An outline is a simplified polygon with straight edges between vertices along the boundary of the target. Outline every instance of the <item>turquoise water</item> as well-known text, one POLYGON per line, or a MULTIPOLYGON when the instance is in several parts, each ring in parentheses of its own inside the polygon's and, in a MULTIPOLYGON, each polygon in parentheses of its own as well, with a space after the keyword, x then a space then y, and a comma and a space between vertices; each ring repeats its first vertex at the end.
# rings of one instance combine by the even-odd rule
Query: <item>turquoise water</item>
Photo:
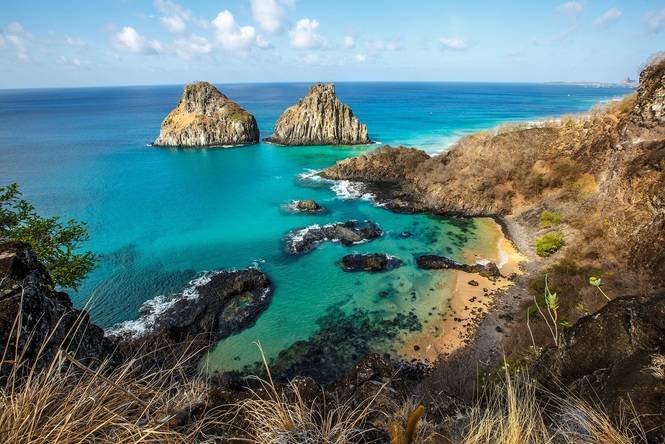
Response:
MULTIPOLYGON (((369 148, 310 147, 284 148, 263 144, 233 149, 183 150, 154 149, 147 145, 158 135, 160 121, 178 101, 182 86, 0 91, 0 185, 18 181, 25 195, 41 212, 87 221, 92 240, 85 246, 101 256, 100 265, 72 297, 79 307, 90 301, 93 319, 105 327, 136 317, 141 303, 157 295, 179 291, 201 271, 260 264, 276 284, 272 304, 253 327, 221 343, 211 356, 213 368, 239 368, 257 358, 252 341, 259 339, 270 357, 299 339, 303 340, 322 327, 317 322, 334 306, 348 313, 359 308, 385 318, 414 310, 421 320, 437 297, 431 286, 441 276, 413 268, 413 255, 434 250, 455 256, 463 246, 463 236, 475 236, 472 223, 464 229, 443 219, 419 215, 396 215, 362 200, 341 200, 326 182, 298 180, 300 174, 325 167, 342 158, 361 153, 369 148), (374 219, 387 233, 377 241, 351 248, 327 243, 305 257, 293 258, 282 254, 281 238, 292 228, 351 219, 374 219), (353 251, 388 252, 405 260, 404 267, 379 275, 343 273, 336 264, 342 255, 353 251), (281 206, 292 199, 314 198, 329 210, 324 215, 298 215, 285 212, 281 206), (406 229, 415 235, 404 240, 397 235, 406 229)), ((371 137, 381 143, 415 145, 432 152, 443 150, 459 135, 506 121, 527 120, 585 110, 597 102, 624 95, 628 89, 556 85, 408 83, 338 83, 337 93, 369 127, 371 137)), ((282 110, 307 92, 307 84, 221 85, 222 91, 255 114, 265 138, 282 110)))

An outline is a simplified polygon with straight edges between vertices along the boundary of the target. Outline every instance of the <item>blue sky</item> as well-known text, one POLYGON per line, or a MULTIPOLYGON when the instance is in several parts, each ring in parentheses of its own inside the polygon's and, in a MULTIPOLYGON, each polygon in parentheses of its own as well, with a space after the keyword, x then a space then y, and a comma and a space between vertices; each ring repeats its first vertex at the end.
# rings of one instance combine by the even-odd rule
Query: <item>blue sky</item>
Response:
POLYGON ((20 1, 0 0, 0 88, 66 86, 176 84, 203 79, 218 83, 233 82, 387 80, 432 81, 618 81, 627 76, 636 77, 641 65, 651 56, 665 49, 665 0, 597 1, 450 1, 436 0, 328 1, 302 0, 118 0, 20 1))

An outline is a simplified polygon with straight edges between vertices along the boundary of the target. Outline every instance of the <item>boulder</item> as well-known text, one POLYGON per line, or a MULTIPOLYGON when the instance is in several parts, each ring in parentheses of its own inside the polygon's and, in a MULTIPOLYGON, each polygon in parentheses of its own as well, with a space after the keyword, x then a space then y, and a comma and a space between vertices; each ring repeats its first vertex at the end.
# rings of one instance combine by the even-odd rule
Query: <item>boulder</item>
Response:
POLYGON ((368 136, 367 126, 361 123, 354 115, 350 108, 337 99, 334 84, 318 84, 311 87, 309 93, 296 104, 285 110, 276 123, 273 135, 265 140, 275 144, 291 146, 310 145, 351 145, 372 143, 368 136))
POLYGON ((323 208, 315 201, 310 199, 311 200, 297 200, 293 202, 292 206, 296 211, 308 213, 315 213, 322 212, 323 208))
POLYGON ((383 235, 383 232, 377 224, 371 221, 367 221, 359 222, 351 219, 351 221, 334 223, 325 225, 315 225, 290 231, 286 236, 284 242, 285 251, 289 254, 294 255, 304 254, 310 252, 322 242, 327 241, 334 242, 338 242, 346 246, 356 245, 370 241, 383 235))
POLYGON ((211 84, 206 82, 199 82, 186 85, 179 103, 167 116, 161 126, 160 136, 153 142, 153 146, 191 147, 202 147, 253 144, 259 142, 259 130, 254 116, 224 95, 211 84))
MULTIPOLYGON (((28 244, 0 238, 0 345, 5 363, 17 360, 15 344, 17 344, 23 366, 28 370, 34 365, 37 370, 44 368, 51 362, 59 349, 63 349, 86 365, 93 367, 108 358, 113 360, 114 342, 104 337, 104 331, 92 323, 87 312, 73 308, 72 302, 67 294, 56 290, 48 272, 28 244), (21 326, 19 331, 17 325, 21 326)), ((13 366, 5 364, 0 367, 0 379, 7 376, 13 366)))
POLYGON ((351 254, 344 256, 340 262, 340 265, 344 271, 354 272, 361 271, 377 272, 384 271, 396 268, 400 266, 402 262, 401 260, 393 256, 388 255, 384 253, 375 253, 373 254, 351 254))
POLYGON ((545 350, 534 363, 533 374, 549 390, 563 389, 583 397, 593 404, 600 402, 614 419, 620 420, 625 412, 633 409, 639 416, 644 430, 648 432, 650 442, 658 443, 665 442, 665 430, 662 426, 665 422, 665 376, 661 370, 660 377, 652 368, 655 357, 665 355, 665 293, 652 297, 623 297, 612 300, 598 312, 579 319, 573 327, 564 331, 561 347, 545 350))

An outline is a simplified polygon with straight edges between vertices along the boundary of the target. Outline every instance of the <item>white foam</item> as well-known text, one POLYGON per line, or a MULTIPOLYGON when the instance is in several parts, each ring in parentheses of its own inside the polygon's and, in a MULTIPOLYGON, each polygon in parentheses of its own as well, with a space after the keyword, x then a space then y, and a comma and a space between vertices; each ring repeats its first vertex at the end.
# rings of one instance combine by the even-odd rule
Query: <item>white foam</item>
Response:
POLYGON ((337 197, 344 200, 357 199, 372 201, 374 200, 374 195, 370 193, 364 192, 364 183, 345 180, 338 180, 331 186, 331 190, 337 195, 337 197))
POLYGON ((107 330, 107 336, 131 337, 140 337, 151 331, 159 317, 175 305, 178 300, 191 300, 199 297, 198 288, 209 283, 214 276, 222 272, 205 272, 200 276, 190 281, 181 294, 172 296, 160 295, 153 298, 143 303, 140 309, 141 316, 138 319, 125 321, 107 330))

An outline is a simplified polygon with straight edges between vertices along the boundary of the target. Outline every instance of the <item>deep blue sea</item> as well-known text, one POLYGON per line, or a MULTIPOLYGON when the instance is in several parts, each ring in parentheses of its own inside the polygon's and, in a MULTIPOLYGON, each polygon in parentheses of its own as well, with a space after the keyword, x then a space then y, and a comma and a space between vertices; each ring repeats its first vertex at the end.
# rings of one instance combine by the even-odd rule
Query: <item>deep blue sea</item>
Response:
MULTIPOLYGON (((156 149, 148 145, 157 137, 162 119, 177 104, 183 86, 113 87, 109 88, 0 90, 0 185, 16 182, 41 213, 86 221, 91 237, 86 247, 101 256, 99 265, 72 298, 79 307, 90 301, 93 320, 106 327, 136 317, 142 303, 158 295, 179 292, 202 271, 258 264, 276 283, 272 304, 251 328, 222 342, 211 355, 212 368, 235 369, 258 358, 253 341, 260 340, 269 358, 298 340, 304 340, 322 328, 322 320, 332 313, 362 310, 385 317, 414 310, 420 317, 437 298, 432 282, 441 276, 415 269, 412 256, 418 252, 439 252, 458 257, 466 240, 474 237, 473 224, 461 228, 459 223, 436 217, 393 214, 363 199, 346 199, 327 182, 301 178, 309 171, 319 170, 343 158, 359 154, 373 147, 280 147, 264 144, 244 147, 197 150, 156 149), (291 258, 282 253, 281 239, 290 229, 349 219, 373 219, 387 232, 383 238, 351 249, 330 243, 301 258, 291 258), (336 262, 350 251, 385 252, 401 257, 406 265, 383 275, 343 273, 336 262), (323 215, 296 215, 283 210, 283 205, 293 199, 314 198, 329 210, 323 215), (405 240, 398 235, 405 230, 415 235, 405 240)), ((339 83, 337 93, 369 127, 370 137, 380 143, 416 146, 433 153, 444 150, 461 135, 508 121, 524 121, 588 110, 594 104, 630 93, 625 88, 540 84, 425 83, 339 83)), ((278 114, 308 92, 309 84, 218 84, 220 90, 256 116, 263 137, 269 136, 278 114)))

